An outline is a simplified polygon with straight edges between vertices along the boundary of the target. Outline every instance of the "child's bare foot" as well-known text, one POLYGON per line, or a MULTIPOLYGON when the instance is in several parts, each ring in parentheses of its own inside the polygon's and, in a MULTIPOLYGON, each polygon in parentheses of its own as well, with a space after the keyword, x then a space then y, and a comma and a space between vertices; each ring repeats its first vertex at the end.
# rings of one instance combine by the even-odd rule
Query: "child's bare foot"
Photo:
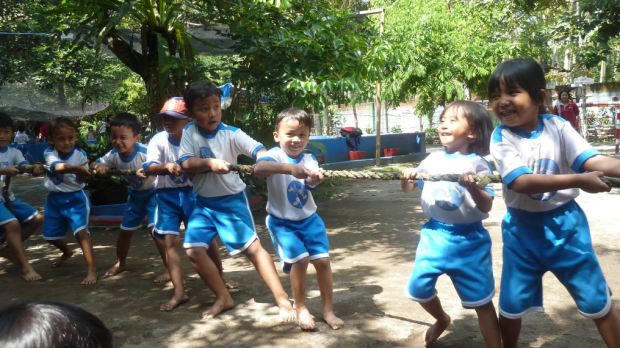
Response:
POLYGON ((423 336, 424 340, 424 346, 427 347, 433 344, 441 335, 445 331, 449 325, 451 321, 450 316, 446 314, 446 317, 441 320, 437 320, 430 328, 425 331, 423 336))
POLYGON ((343 327, 344 325, 344 321, 335 316, 333 312, 326 312, 324 313, 323 314, 323 318, 324 320, 332 329, 337 330, 343 327))
POLYGON ((296 312, 296 314, 297 322, 300 328, 304 331, 313 331, 317 330, 317 327, 315 322, 313 319, 312 315, 311 315, 306 307, 302 307, 304 308, 298 308, 296 312))
POLYGON ((73 251, 69 250, 69 252, 66 252, 64 253, 57 259, 52 263, 52 268, 57 268, 61 266, 66 260, 73 256, 73 251))
POLYGON ((174 294, 171 300, 165 303, 160 306, 160 311, 164 311, 169 312, 171 311, 178 306, 188 301, 190 299, 189 298, 185 292, 180 293, 182 294, 174 294))
POLYGON ((155 283, 165 283, 171 281, 171 278, 169 272, 166 270, 165 272, 154 280, 155 283))
POLYGON ((234 307, 234 302, 230 296, 225 297, 227 298, 217 298, 214 304, 206 311, 202 313, 202 317, 208 319, 212 319, 220 313, 234 307))
POLYGON ((20 275, 24 280, 29 281, 27 282, 41 280, 42 278, 31 266, 30 269, 25 272, 22 272, 20 275))
POLYGON ((89 271, 86 278, 80 283, 83 285, 90 285, 96 283, 98 277, 96 271, 93 272, 89 271))
POLYGON ((118 263, 116 264, 108 270, 105 273, 104 277, 108 278, 123 272, 125 271, 125 269, 124 265, 121 265, 118 263))
POLYGON ((296 312, 293 308, 289 300, 287 299, 282 301, 278 304, 280 316, 280 323, 287 323, 296 320, 296 312))
POLYGON ((226 288, 231 289, 236 289, 239 287, 239 283, 235 281, 229 279, 223 275, 221 275, 222 279, 225 284, 226 288))

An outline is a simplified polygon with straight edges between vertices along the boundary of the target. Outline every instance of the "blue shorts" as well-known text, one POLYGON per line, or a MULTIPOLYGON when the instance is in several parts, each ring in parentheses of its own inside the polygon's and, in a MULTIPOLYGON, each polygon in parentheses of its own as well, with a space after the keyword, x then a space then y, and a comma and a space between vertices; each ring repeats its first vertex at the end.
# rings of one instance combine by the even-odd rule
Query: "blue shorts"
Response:
POLYGON ((550 270, 566 288, 574 299, 581 314, 588 318, 595 319, 605 316, 611 308, 610 292, 592 246, 589 226, 585 214, 576 202, 573 200, 557 208, 546 212, 529 212, 509 207, 502 224, 503 246, 503 268, 500 297, 500 314, 507 318, 517 319, 532 311, 542 311, 543 299, 542 276, 550 270))
POLYGON ((89 216, 91 204, 88 195, 84 190, 70 192, 50 192, 46 200, 45 207, 45 215, 43 231, 43 239, 48 240, 55 240, 64 238, 69 227, 74 235, 84 229, 90 234, 88 227, 89 216))
POLYGON ((11 221, 16 220, 21 224, 23 224, 29 221, 35 217, 39 213, 36 209, 20 200, 16 198, 11 202, 11 206, 12 214, 6 206, 6 202, 0 202, 0 243, 3 243, 5 239, 5 231, 3 225, 4 225, 11 221))
POLYGON ((412 300, 422 303, 430 301, 436 297, 437 293, 435 287, 438 277, 445 273, 450 277, 461 300, 463 308, 475 308, 489 303, 495 295, 495 286, 492 266, 491 247, 492 243, 488 232, 483 226, 481 222, 453 225, 444 223, 431 219, 421 229, 420 240, 416 250, 414 267, 405 290, 405 295, 412 300))
POLYGON ((161 188, 157 190, 156 197, 157 206, 155 216, 155 227, 152 235, 159 239, 164 239, 164 235, 168 234, 180 236, 180 225, 182 221, 187 228, 189 218, 193 210, 196 195, 194 194, 191 186, 176 188, 161 188))
POLYGON ((150 190, 140 191, 128 189, 129 197, 126 205, 127 209, 124 214, 120 229, 132 231, 140 228, 145 217, 147 217, 149 229, 154 225, 156 205, 156 198, 155 200, 156 189, 154 188, 150 190))
POLYGON ((231 255, 235 255, 247 249, 254 241, 258 239, 248 200, 244 191, 236 194, 217 197, 204 197, 197 195, 193 210, 186 230, 183 248, 190 248, 201 247, 208 248, 215 236, 219 235, 222 241, 229 251, 231 255))
POLYGON ((289 274, 293 264, 308 256, 312 260, 329 257, 329 243, 324 223, 318 215, 315 213, 308 218, 298 221, 293 221, 281 219, 269 214, 266 219, 266 225, 269 231, 281 264, 282 269, 285 273, 289 274))

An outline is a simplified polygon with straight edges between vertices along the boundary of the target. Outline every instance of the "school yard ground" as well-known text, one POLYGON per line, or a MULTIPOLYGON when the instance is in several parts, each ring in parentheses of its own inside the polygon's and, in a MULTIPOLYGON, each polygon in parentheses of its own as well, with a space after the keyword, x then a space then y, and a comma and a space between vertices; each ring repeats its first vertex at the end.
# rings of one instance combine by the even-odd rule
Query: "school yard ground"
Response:
MULTIPOLYGON (((76 239, 67 238, 76 254, 59 269, 51 269, 51 260, 60 254, 43 241, 39 233, 25 243, 29 258, 45 280, 28 284, 19 277, 17 268, 4 259, 0 259, 0 306, 19 301, 59 301, 82 307, 98 316, 113 333, 118 347, 329 347, 423 347, 422 336, 433 320, 420 306, 403 297, 403 288, 412 269, 421 226, 428 219, 421 211, 419 193, 403 194, 398 182, 357 180, 340 183, 332 188, 334 196, 317 199, 320 213, 327 227, 331 246, 330 254, 334 276, 335 312, 347 324, 341 331, 334 331, 320 320, 320 297, 314 271, 310 266, 307 288, 308 306, 318 322, 318 332, 303 332, 294 324, 278 324, 277 308, 269 291, 249 262, 242 256, 230 257, 222 246, 225 271, 228 277, 241 283, 240 288, 231 292, 237 306, 211 320, 200 319, 200 315, 215 298, 195 273, 187 257, 183 256, 183 268, 190 301, 170 313, 161 313, 158 307, 172 296, 172 284, 154 284, 153 279, 162 272, 161 261, 146 229, 140 229, 134 237, 128 261, 128 271, 110 279, 104 279, 103 274, 115 261, 115 245, 118 229, 93 226, 91 232, 100 279, 94 286, 79 285, 87 270, 76 239)), ((525 318, 520 342, 522 347, 603 347, 602 342, 592 321, 582 317, 568 293, 551 274, 544 277, 544 300, 546 312, 530 314, 525 318)), ((583 193, 577 200, 589 217, 594 245, 611 289, 620 294, 620 188, 611 192, 595 195, 583 193)), ((443 275, 436 284, 440 299, 454 321, 434 347, 484 347, 474 311, 463 309, 450 280, 443 275)), ((502 269, 502 243, 500 224, 506 209, 498 186, 491 216, 484 223, 493 240, 493 262, 497 293, 502 269)), ((42 210, 46 194, 40 178, 19 177, 15 181, 15 193, 22 199, 42 210)), ((273 246, 264 225, 264 209, 253 214, 261 241, 276 261, 273 246)), ((287 292, 292 296, 288 278, 280 272, 280 278, 287 292)), ((603 153, 613 153, 613 145, 596 145, 603 153)), ((618 310, 620 296, 613 297, 613 310, 618 310)), ((493 302, 497 305, 497 294, 493 302)))

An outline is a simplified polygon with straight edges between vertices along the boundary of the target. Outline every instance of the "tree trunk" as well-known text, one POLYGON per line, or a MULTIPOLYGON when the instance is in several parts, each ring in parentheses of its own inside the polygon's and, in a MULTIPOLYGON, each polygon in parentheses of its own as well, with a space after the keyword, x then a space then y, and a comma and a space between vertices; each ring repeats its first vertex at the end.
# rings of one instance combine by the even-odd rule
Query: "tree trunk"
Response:
POLYGON ((323 113, 324 117, 325 133, 327 136, 331 135, 330 128, 330 123, 328 109, 328 101, 327 103, 328 97, 327 90, 323 90, 323 96, 325 100, 324 108, 323 113))
POLYGON ((356 108, 355 104, 352 104, 353 114, 355 123, 355 127, 358 128, 359 128, 358 119, 357 115, 356 108))

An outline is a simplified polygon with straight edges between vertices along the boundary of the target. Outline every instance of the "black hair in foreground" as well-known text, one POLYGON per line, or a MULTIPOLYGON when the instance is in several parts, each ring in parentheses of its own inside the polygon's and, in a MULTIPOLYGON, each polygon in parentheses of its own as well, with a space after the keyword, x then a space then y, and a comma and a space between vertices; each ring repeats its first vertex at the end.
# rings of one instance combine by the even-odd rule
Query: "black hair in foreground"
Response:
POLYGON ((53 135, 54 131, 55 131, 62 128, 72 128, 77 131, 77 129, 75 125, 71 119, 66 117, 58 117, 50 121, 49 128, 49 137, 51 138, 53 135))
POLYGON ((302 126, 307 126, 310 131, 313 126, 313 120, 311 116, 309 116, 307 112, 298 108, 292 107, 284 110, 280 112, 277 116, 275 120, 275 131, 277 132, 279 128, 280 122, 288 120, 297 120, 302 126))
POLYGON ((462 109, 470 129, 476 136, 473 142, 468 145, 468 151, 484 157, 490 153, 490 143, 491 135, 494 129, 490 114, 485 107, 480 104, 471 101, 463 100, 458 100, 447 105, 441 114, 440 119, 443 117, 447 110, 454 107, 456 112, 462 109))
POLYGON ((51 302, 32 302, 11 305, 0 310, 0 347, 23 348, 57 348, 61 347, 88 348, 113 348, 113 338, 111 333, 99 318, 85 310, 67 304, 51 302))
POLYGON ((133 114, 129 113, 120 113, 115 115, 110 122, 110 127, 127 127, 132 129, 134 136, 139 135, 141 128, 141 123, 137 116, 133 114))
POLYGON ((183 95, 187 110, 191 111, 197 101, 215 95, 221 98, 221 91, 218 87, 211 83, 207 81, 198 81, 190 84, 183 95))
POLYGON ((530 58, 519 58, 505 61, 498 66, 490 77, 488 84, 488 91, 489 100, 493 99, 493 95, 500 91, 500 83, 503 81, 507 89, 514 89, 519 88, 527 91, 530 96, 539 106, 539 114, 543 114, 547 112, 546 108, 544 104, 545 100, 541 91, 546 89, 546 82, 543 70, 539 63, 530 58))
POLYGON ((11 127, 12 130, 13 128, 13 121, 11 117, 7 114, 3 112, 0 112, 0 127, 4 128, 5 127, 11 127))

